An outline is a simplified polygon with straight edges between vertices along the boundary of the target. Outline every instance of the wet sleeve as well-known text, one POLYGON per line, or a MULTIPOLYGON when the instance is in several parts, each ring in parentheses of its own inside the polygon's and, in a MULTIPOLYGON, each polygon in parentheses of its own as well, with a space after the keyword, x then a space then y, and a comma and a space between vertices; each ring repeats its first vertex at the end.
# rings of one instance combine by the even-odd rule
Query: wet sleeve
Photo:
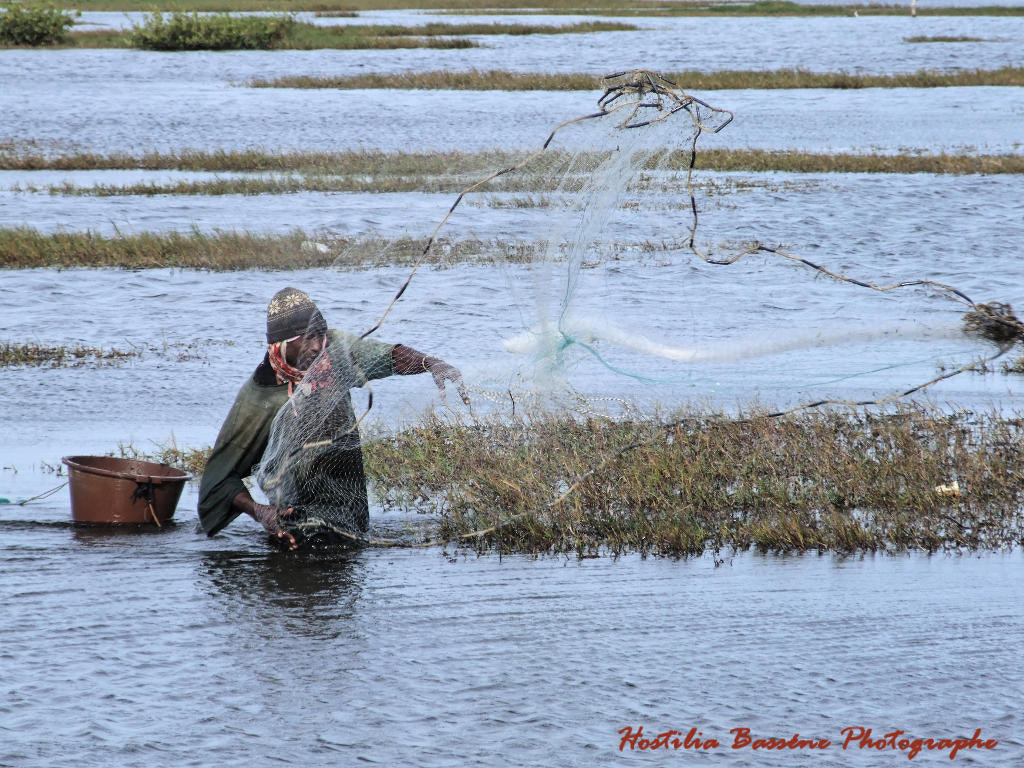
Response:
POLYGON ((198 510, 201 529, 211 536, 225 527, 240 514, 233 506, 234 497, 246 487, 243 481, 261 459, 267 444, 271 422, 280 405, 287 399, 287 387, 259 387, 250 381, 240 391, 227 418, 221 428, 200 482, 198 510))
POLYGON ((349 355, 355 372, 352 378, 351 386, 361 386, 370 380, 385 378, 395 374, 393 351, 395 345, 368 339, 361 339, 354 335, 339 331, 331 330, 330 343, 335 344, 337 348, 345 350, 349 355))

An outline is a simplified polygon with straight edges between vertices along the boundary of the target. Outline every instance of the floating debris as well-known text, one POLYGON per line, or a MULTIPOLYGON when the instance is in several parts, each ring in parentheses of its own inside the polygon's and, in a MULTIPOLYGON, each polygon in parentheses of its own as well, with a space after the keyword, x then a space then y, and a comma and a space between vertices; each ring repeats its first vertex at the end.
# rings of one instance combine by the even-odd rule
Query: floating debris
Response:
POLYGON ((1002 346, 1007 346, 1024 338, 1024 325, 1014 314, 1010 304, 1001 302, 990 302, 983 304, 977 304, 963 316, 964 329, 966 333, 991 341, 1002 346))

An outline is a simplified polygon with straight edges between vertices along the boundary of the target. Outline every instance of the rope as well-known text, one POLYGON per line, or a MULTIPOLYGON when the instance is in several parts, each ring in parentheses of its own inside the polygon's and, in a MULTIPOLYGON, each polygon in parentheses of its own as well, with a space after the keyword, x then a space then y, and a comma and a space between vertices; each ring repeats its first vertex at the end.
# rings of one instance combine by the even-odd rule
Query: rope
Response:
POLYGON ((55 487, 36 496, 16 502, 19 506, 23 506, 31 502, 49 497, 66 486, 67 486, 69 481, 66 481, 55 487))

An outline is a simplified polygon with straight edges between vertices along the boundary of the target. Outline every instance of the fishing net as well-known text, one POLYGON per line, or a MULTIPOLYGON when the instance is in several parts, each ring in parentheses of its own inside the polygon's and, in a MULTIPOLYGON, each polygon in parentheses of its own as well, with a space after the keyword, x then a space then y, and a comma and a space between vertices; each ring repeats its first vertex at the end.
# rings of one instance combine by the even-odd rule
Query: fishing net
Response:
MULTIPOLYGON (((644 398, 676 400, 693 393, 694 377, 677 369, 680 364, 706 363, 705 382, 722 375, 715 365, 822 344, 823 331, 783 338, 767 334, 735 344, 681 344, 670 338, 682 326, 692 342, 728 327, 744 338, 771 302, 797 301, 810 290, 819 304, 845 301, 841 293, 858 287, 887 298, 896 289, 917 290, 918 301, 954 301, 967 311, 966 329, 1001 346, 992 359, 1021 338, 1021 325, 1007 304, 976 304, 956 287, 924 278, 879 284, 851 276, 755 238, 757 221, 729 227, 729 237, 716 241, 699 230, 698 193, 712 198, 715 187, 698 190, 693 177, 699 139, 729 126, 734 114, 695 97, 655 73, 638 70, 609 75, 595 110, 561 122, 536 150, 505 154, 506 165, 464 188, 421 246, 420 256, 374 324, 360 336, 332 331, 323 350, 272 425, 270 442, 255 478, 273 505, 295 509, 283 522, 299 539, 333 542, 367 542, 368 507, 359 428, 374 406, 372 381, 393 374, 388 345, 373 340, 427 262, 436 259, 448 236, 490 243, 489 263, 502 285, 493 287, 488 306, 472 310, 515 320, 465 329, 477 345, 493 351, 493 359, 472 373, 473 405, 464 418, 473 420, 489 409, 559 408, 577 418, 639 408, 644 398), (723 268, 760 257, 742 277, 761 281, 772 298, 751 303, 749 291, 734 291, 742 275, 723 268), (636 268, 642 259, 653 260, 663 273, 653 283, 636 268), (703 287, 711 270, 728 274, 710 291, 703 287), (351 391, 363 388, 366 402, 354 409, 351 391), (621 285, 640 281, 630 294, 621 294, 621 285)), ((887 402, 979 365, 973 360, 880 395, 861 398, 831 396, 808 398, 772 415, 829 403, 864 404, 887 402)), ((803 373, 795 363, 783 362, 779 375, 803 373)), ((575 483, 556 490, 558 504, 572 493, 575 483)), ((736 211, 724 204, 717 221, 731 220, 736 211)), ((864 333, 865 343, 877 341, 878 333, 864 333)), ((884 302, 864 310, 870 314, 885 308, 884 302)))

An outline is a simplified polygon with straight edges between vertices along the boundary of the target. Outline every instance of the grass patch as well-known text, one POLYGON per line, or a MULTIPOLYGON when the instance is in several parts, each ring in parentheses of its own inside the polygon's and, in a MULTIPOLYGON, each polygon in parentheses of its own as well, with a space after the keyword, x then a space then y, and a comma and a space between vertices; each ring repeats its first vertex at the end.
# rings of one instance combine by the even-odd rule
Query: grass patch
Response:
MULTIPOLYGON (((95 194, 165 194, 175 190, 212 193, 219 189, 241 193, 296 191, 331 184, 332 191, 451 191, 521 159, 521 154, 500 151, 411 153, 359 151, 347 152, 185 151, 168 153, 50 155, 34 150, 0 149, 0 170, 105 170, 126 169, 210 172, 281 172, 301 175, 276 179, 249 179, 173 184, 97 185, 95 194)), ((698 152, 695 168, 706 171, 836 173, 1024 174, 1024 154, 975 155, 947 154, 810 153, 801 151, 742 149, 709 149, 698 152)), ((678 170, 686 169, 690 155, 681 151, 667 158, 665 166, 678 170)), ((89 193, 90 188, 68 184, 49 187, 45 190, 61 194, 89 193)), ((557 162, 557 153, 551 152, 548 161, 557 162)))
POLYGON ((903 41, 909 43, 948 43, 971 42, 991 42, 995 41, 991 39, 963 36, 915 36, 911 37, 904 37, 903 41))
MULTIPOLYGON (((424 240, 409 238, 346 238, 323 234, 311 235, 298 230, 281 236, 239 232, 202 233, 197 231, 154 233, 109 237, 90 232, 43 233, 29 228, 0 229, 0 262, 7 268, 63 268, 80 267, 137 269, 160 268, 182 268, 221 271, 249 269, 280 270, 332 267, 343 269, 369 268, 388 265, 410 265, 418 259, 424 246, 424 240)), ((440 240, 435 244, 425 263, 441 266, 457 263, 492 263, 496 260, 522 262, 534 259, 536 248, 530 243, 474 240, 440 240)))
MULTIPOLYGON (((586 0, 532 0, 526 12, 598 15, 665 16, 852 16, 855 11, 860 15, 885 15, 910 16, 907 4, 807 5, 775 0, 745 4, 729 3, 711 4, 686 0, 586 0)), ((159 7, 166 11, 210 11, 229 12, 260 11, 264 12, 329 11, 355 12, 366 10, 421 9, 455 12, 520 14, 524 12, 521 0, 308 0, 297 2, 290 0, 162 0, 159 7)), ((1024 8, 998 5, 981 7, 917 8, 917 16, 1024 16, 1024 8)), ((153 6, 150 0, 81 0, 75 6, 84 11, 151 11, 153 6)))
POLYGON ((0 342, 0 368, 27 366, 49 367, 51 368, 89 366, 118 365, 132 358, 141 356, 142 348, 125 350, 114 348, 106 349, 81 345, 65 346, 67 345, 54 346, 32 343, 0 342))
POLYGON ((132 47, 149 50, 166 51, 201 50, 258 50, 282 47, 283 42, 294 34, 298 24, 290 14, 270 17, 258 16, 233 16, 225 13, 208 15, 190 14, 178 12, 165 15, 160 12, 151 13, 143 24, 135 25, 128 34, 132 47))
POLYGON ((164 341, 160 344, 141 345, 129 343, 130 349, 90 347, 82 345, 58 346, 29 343, 0 342, 0 367, 30 366, 57 367, 101 366, 114 365, 151 355, 176 362, 192 360, 205 360, 209 346, 216 344, 234 347, 235 341, 206 339, 195 343, 164 341))
POLYGON ((367 472, 384 507, 438 512, 438 539, 507 552, 590 554, 636 552, 675 556, 696 555, 708 550, 821 551, 923 550, 996 548, 1024 542, 1024 479, 1019 470, 1024 444, 1021 418, 940 413, 909 407, 894 413, 815 411, 774 419, 754 413, 742 421, 704 413, 685 414, 667 423, 545 417, 511 423, 492 420, 471 427, 435 421, 365 446, 367 472), (561 489, 573 490, 559 502, 561 489))
MULTIPOLYGON (((1024 68, 1007 66, 996 70, 975 69, 957 72, 941 72, 932 70, 880 75, 855 74, 844 72, 818 73, 800 69, 765 71, 726 70, 715 72, 688 71, 664 74, 667 78, 690 90, 767 89, 800 89, 815 88, 830 89, 959 87, 968 86, 1024 86, 1024 68)), ((256 78, 247 83, 250 87, 269 88, 394 89, 468 90, 499 90, 516 91, 539 90, 600 90, 600 76, 583 73, 554 74, 472 70, 459 72, 441 70, 437 71, 406 73, 371 73, 349 76, 287 76, 271 79, 256 78)))

